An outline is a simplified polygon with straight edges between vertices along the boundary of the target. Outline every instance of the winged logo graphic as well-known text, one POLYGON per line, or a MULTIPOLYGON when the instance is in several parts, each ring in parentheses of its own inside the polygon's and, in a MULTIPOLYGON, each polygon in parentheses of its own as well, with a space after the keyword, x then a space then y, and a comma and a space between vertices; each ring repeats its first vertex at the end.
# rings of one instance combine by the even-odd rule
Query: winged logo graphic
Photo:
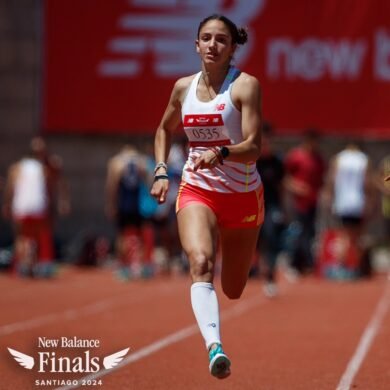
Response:
POLYGON ((105 369, 110 369, 118 365, 124 358, 124 357, 128 352, 130 348, 127 348, 120 351, 110 355, 106 356, 103 360, 103 365, 105 369))
POLYGON ((10 353, 19 364, 23 367, 31 370, 34 366, 34 358, 30 356, 10 348, 8 348, 8 349, 10 353))
MULTIPOLYGON (((110 355, 106 356, 103 360, 103 365, 105 369, 111 369, 120 364, 123 359, 130 349, 131 348, 126 348, 122 350, 110 355)), ((23 367, 30 370, 33 368, 35 363, 34 358, 21 352, 15 350, 11 348, 7 348, 15 360, 23 367)))

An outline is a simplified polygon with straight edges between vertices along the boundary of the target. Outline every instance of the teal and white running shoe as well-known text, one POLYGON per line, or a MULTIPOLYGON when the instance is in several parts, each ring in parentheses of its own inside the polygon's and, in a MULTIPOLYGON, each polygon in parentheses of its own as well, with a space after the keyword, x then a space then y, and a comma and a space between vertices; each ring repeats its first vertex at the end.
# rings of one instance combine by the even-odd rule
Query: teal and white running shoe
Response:
POLYGON ((217 344, 217 346, 209 351, 209 368, 211 375, 217 378, 221 379, 225 378, 229 376, 231 372, 230 371, 231 362, 223 350, 221 344, 217 344))

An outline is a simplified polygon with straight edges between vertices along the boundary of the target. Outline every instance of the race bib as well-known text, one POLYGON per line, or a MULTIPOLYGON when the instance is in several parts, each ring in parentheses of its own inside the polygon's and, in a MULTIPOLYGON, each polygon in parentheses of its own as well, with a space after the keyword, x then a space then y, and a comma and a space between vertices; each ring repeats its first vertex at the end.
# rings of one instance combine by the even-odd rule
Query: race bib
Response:
POLYGON ((221 114, 196 114, 192 115, 185 115, 183 123, 184 129, 191 146, 199 146, 224 145, 231 144, 230 138, 227 135, 222 116, 221 114))

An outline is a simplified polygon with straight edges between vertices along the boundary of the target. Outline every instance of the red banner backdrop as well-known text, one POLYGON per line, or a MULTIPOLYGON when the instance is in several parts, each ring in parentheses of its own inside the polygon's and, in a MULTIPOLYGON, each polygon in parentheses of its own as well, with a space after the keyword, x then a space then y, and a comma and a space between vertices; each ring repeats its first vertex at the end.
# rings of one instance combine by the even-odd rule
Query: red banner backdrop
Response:
POLYGON ((248 27, 250 42, 236 51, 235 63, 238 67, 258 77, 262 85, 264 116, 284 132, 294 132, 310 125, 340 133, 390 137, 390 113, 388 106, 390 99, 390 0, 290 0, 254 0, 248 1, 196 0, 45 0, 45 14, 43 98, 43 125, 46 131, 118 132, 149 133, 154 131, 164 111, 174 82, 177 78, 200 71, 200 63, 195 50, 194 41, 199 21, 211 13, 223 13, 240 25, 248 27))

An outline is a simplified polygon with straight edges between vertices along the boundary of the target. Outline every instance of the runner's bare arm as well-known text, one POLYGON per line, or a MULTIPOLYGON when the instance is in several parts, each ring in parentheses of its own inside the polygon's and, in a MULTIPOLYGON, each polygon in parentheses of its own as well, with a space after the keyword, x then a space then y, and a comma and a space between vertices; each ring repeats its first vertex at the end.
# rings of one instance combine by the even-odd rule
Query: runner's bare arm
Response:
MULTIPOLYGON (((184 95, 189 85, 191 78, 186 77, 178 80, 174 86, 168 104, 156 133, 154 146, 155 148, 155 155, 156 163, 167 161, 170 149, 172 132, 178 127, 181 121, 181 106, 184 95)), ((151 195, 157 199, 159 203, 165 202, 168 189, 168 180, 158 180, 153 183, 151 191, 151 195)), ((156 171, 156 175, 161 175, 166 174, 165 168, 161 167, 156 171)))
POLYGON ((181 121, 181 106, 186 91, 193 77, 185 77, 177 80, 173 88, 168 104, 156 133, 154 146, 155 148, 155 154, 156 162, 166 162, 168 157, 171 143, 171 134, 179 125, 181 121))
MULTIPOLYGON (((238 144, 228 146, 229 152, 228 161, 231 161, 244 163, 256 161, 260 157, 261 141, 261 91, 257 79, 245 73, 244 73, 236 80, 236 84, 233 88, 232 95, 233 101, 237 108, 241 110, 242 116, 242 131, 244 141, 238 144)), ((211 168, 218 164, 218 159, 215 153, 211 150, 207 150, 197 159, 194 166, 194 170, 206 168, 211 168)))
POLYGON ((241 162, 244 163, 257 160, 260 156, 261 144, 261 122, 262 118, 261 105, 261 89, 258 80, 254 77, 244 73, 236 80, 237 84, 233 87, 232 94, 233 102, 241 109, 242 117, 242 122, 243 142, 228 147, 230 153, 227 159, 229 161, 241 162))

